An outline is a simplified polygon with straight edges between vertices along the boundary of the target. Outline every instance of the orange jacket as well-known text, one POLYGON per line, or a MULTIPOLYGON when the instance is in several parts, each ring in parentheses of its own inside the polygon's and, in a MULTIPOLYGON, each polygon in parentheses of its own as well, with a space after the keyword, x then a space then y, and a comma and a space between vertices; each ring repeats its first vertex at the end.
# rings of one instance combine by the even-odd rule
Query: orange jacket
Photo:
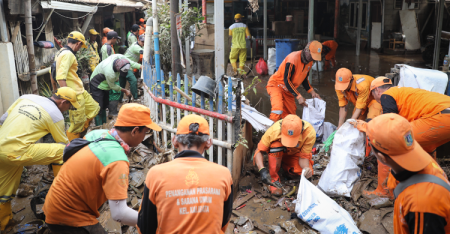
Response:
MULTIPOLYGON (((402 193, 401 192, 395 201, 394 210, 394 232, 397 234, 408 234, 412 233, 416 234, 439 233, 450 233, 450 192, 443 187, 434 183, 424 182, 407 187, 402 193)), ((450 184, 442 168, 433 160, 430 164, 417 174, 430 174, 436 176, 450 184)), ((404 180, 416 173, 406 171, 393 175, 400 180, 404 180)))
POLYGON ((287 92, 289 92, 295 97, 301 96, 297 89, 301 83, 308 93, 309 93, 313 90, 307 78, 309 72, 311 68, 313 63, 312 61, 307 64, 302 63, 301 59, 301 55, 302 51, 297 51, 289 54, 283 61, 276 72, 276 73, 271 76, 268 82, 267 87, 274 87, 279 86, 283 88, 287 92))
POLYGON ((145 23, 144 25, 139 25, 139 35, 145 34, 146 27, 145 23))
POLYGON ((370 88, 371 83, 374 79, 373 77, 366 75, 354 74, 353 77, 352 85, 350 90, 344 92, 340 90, 335 90, 338 97, 339 102, 339 106, 342 107, 347 105, 349 101, 354 104, 356 108, 365 110, 370 102, 374 99, 371 93, 370 88))
POLYGON ((329 40, 322 43, 322 45, 324 45, 330 48, 332 50, 328 52, 325 58, 325 60, 330 60, 335 57, 336 51, 338 47, 338 43, 333 40, 329 40))
POLYGON ((392 87, 383 93, 380 100, 383 109, 383 113, 396 113, 406 118, 409 122, 421 118, 427 118, 439 113, 443 110, 450 107, 450 97, 445 95, 417 88, 403 87, 392 87))

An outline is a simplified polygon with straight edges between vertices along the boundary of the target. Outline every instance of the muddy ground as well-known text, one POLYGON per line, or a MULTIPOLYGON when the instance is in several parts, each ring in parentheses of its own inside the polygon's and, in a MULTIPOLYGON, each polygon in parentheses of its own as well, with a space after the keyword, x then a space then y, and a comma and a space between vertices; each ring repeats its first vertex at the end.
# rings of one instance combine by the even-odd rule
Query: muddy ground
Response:
MULTIPOLYGON (((295 205, 292 201, 296 198, 300 178, 287 177, 280 171, 282 182, 287 192, 292 190, 296 187, 293 195, 280 201, 279 197, 271 196, 267 186, 263 185, 254 165, 247 164, 239 184, 239 190, 235 199, 234 208, 245 206, 234 210, 226 233, 317 233, 306 224, 297 218, 294 213, 295 205)), ((340 46, 337 53, 337 67, 323 72, 312 72, 312 85, 327 103, 326 115, 325 120, 336 125, 338 121, 338 103, 334 88, 334 74, 338 68, 347 67, 356 74, 367 74, 375 77, 389 72, 396 63, 403 63, 418 67, 425 67, 420 55, 404 55, 400 56, 380 54, 374 51, 362 52, 359 57, 355 56, 354 48, 349 46, 340 46)), ((365 233, 377 234, 392 233, 392 204, 379 208, 372 208, 368 200, 361 195, 364 189, 373 190, 377 184, 377 172, 376 159, 367 159, 362 168, 362 179, 356 183, 351 198, 334 198, 334 200, 350 213, 360 229, 365 233)), ((48 233, 42 223, 36 217, 30 206, 31 199, 47 188, 53 180, 53 174, 49 167, 36 165, 24 168, 20 187, 16 197, 12 202, 13 218, 19 223, 11 227, 6 233, 48 233)), ((156 153, 150 141, 135 148, 129 156, 130 168, 129 206, 135 209, 139 207, 142 197, 144 179, 147 171, 154 165, 167 161, 175 152, 167 151, 156 153)), ((265 87, 270 76, 260 76, 263 81, 256 86, 257 93, 249 92, 248 98, 252 106, 267 116, 270 114, 270 100, 265 87)), ((107 203, 99 209, 101 214, 98 221, 111 233, 137 233, 134 227, 122 226, 111 219, 107 203)), ((325 168, 328 162, 327 154, 316 155, 315 175, 310 179, 314 184, 318 183, 321 171, 325 168)), ((441 164, 446 172, 450 173, 450 161, 442 159, 441 164)), ((109 123, 101 127, 107 129, 113 126, 115 120, 111 119, 109 123)), ((244 85, 250 85, 252 77, 251 73, 248 78, 244 80, 244 85)), ((311 97, 303 88, 299 88, 300 92, 307 98, 311 97)), ((261 134, 254 134, 254 143, 258 144, 261 134)), ((43 214, 38 203, 36 214, 43 214)), ((297 108, 297 114, 302 117, 302 108, 297 108)), ((227 73, 231 75, 231 66, 228 66, 227 73)), ((247 66, 251 67, 248 61, 247 66)))

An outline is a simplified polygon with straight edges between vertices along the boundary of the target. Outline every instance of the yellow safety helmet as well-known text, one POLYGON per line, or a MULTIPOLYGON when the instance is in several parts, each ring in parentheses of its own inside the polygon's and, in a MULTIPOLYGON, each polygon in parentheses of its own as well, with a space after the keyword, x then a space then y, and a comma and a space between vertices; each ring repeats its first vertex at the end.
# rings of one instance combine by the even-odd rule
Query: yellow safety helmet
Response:
POLYGON ((237 19, 243 18, 243 16, 242 15, 238 13, 239 14, 236 14, 234 18, 237 19))
POLYGON ((89 32, 91 35, 99 35, 99 33, 94 29, 90 29, 89 32))
POLYGON ((86 48, 87 50, 87 48, 84 35, 80 32, 76 31, 72 31, 68 36, 68 38, 74 39, 78 41, 82 42, 83 45, 82 48, 86 48))

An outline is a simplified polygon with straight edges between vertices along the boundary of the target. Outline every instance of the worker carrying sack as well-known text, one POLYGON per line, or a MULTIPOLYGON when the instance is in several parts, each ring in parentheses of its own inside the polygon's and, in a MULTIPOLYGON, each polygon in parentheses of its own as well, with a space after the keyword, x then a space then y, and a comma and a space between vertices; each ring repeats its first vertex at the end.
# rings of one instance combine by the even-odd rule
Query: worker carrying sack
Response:
POLYGON ((303 173, 302 173, 296 202, 295 211, 298 217, 307 223, 313 228, 321 233, 332 233, 361 234, 349 213, 321 191, 304 177, 303 173))
POLYGON ((102 141, 115 141, 120 144, 120 142, 114 139, 100 138, 97 139, 93 141, 89 141, 85 139, 81 138, 77 138, 73 140, 68 144, 66 146, 63 153, 63 161, 64 163, 72 156, 80 150, 86 146, 92 143, 94 143, 102 141))
POLYGON ((333 140, 329 163, 323 172, 318 184, 318 187, 329 196, 344 196, 349 197, 354 184, 359 178, 361 174, 361 168, 357 165, 362 165, 365 157, 365 134, 361 132, 350 123, 356 120, 348 119, 337 131, 333 140))

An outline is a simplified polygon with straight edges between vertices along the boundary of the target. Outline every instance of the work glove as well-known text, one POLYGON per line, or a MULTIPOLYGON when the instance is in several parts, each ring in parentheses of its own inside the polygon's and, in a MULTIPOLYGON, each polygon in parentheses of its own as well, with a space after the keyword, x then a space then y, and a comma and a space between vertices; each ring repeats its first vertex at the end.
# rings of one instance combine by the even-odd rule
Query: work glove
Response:
POLYGON ((272 185, 272 179, 270 175, 269 170, 266 168, 264 167, 260 169, 259 172, 261 176, 262 182, 269 185, 272 185))

